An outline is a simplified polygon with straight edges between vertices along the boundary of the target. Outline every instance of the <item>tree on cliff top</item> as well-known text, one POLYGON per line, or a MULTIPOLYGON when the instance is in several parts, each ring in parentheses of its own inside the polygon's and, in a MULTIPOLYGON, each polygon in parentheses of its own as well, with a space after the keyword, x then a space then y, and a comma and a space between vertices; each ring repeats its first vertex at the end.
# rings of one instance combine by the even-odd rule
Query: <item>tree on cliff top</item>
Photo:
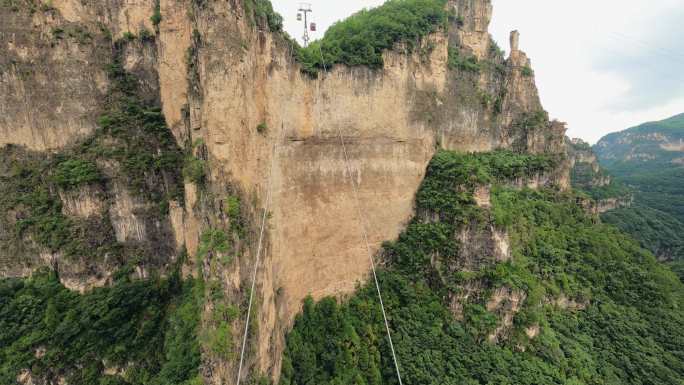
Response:
POLYGON ((420 38, 435 31, 447 22, 447 13, 444 8, 447 0, 389 0, 379 7, 361 10, 343 21, 337 22, 327 30, 323 39, 315 41, 307 47, 300 49, 299 59, 302 64, 304 72, 314 75, 321 69, 328 68, 334 64, 359 65, 365 65, 374 68, 381 67, 383 63, 382 50, 393 48, 396 43, 405 43, 410 47, 420 38))

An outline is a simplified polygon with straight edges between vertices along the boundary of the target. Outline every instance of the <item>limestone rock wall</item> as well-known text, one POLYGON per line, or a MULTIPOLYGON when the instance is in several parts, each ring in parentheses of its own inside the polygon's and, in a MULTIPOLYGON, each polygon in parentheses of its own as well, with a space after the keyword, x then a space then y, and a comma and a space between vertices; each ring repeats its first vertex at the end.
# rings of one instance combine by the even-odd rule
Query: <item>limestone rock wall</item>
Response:
MULTIPOLYGON (((155 34, 155 51, 144 45, 131 44, 125 54, 125 67, 143 79, 150 97, 159 99, 169 126, 181 146, 198 143, 193 152, 208 163, 208 186, 185 185, 185 203, 170 202, 168 226, 174 231, 176 248, 184 247, 195 256, 203 230, 231 222, 218 212, 224 196, 239 190, 251 219, 252 234, 245 252, 216 275, 224 278, 225 290, 236 297, 246 289, 256 251, 255 231, 270 188, 272 195, 258 285, 258 334, 249 361, 251 369, 274 376, 279 373, 284 334, 307 295, 318 297, 347 294, 366 278, 370 268, 361 230, 367 228, 371 251, 376 252, 383 241, 395 238, 412 214, 414 195, 423 177, 427 163, 438 148, 466 151, 489 151, 500 148, 537 153, 565 153, 564 124, 545 121, 534 127, 518 124, 529 115, 542 111, 529 60, 516 46, 507 59, 494 49, 487 29, 492 15, 491 0, 450 0, 447 5, 457 16, 448 31, 439 31, 423 39, 418 49, 406 54, 402 48, 384 53, 384 68, 375 70, 337 65, 313 79, 301 72, 289 43, 247 12, 241 0, 221 1, 160 0, 162 22, 156 27, 149 20, 155 5, 154 0, 54 1, 52 10, 29 13, 2 11, 2 60, 13 60, 19 64, 3 65, 0 74, 0 142, 22 144, 36 150, 60 149, 93 132, 108 84, 103 67, 112 60, 107 37, 120 38, 127 32, 139 35, 146 30, 155 34), (464 73, 449 67, 450 48, 476 57, 483 67, 479 73, 464 73), (95 31, 91 42, 53 41, 52 29, 64 25, 95 31), (24 68, 38 68, 22 79, 24 68), (53 74, 47 82, 48 67, 53 74)), ((150 226, 135 219, 137 203, 120 190, 109 209, 118 239, 138 241, 150 237, 150 226)), ((234 363, 219 362, 206 376, 218 385, 234 374, 234 363)), ((568 187, 566 168, 538 183, 555 183, 568 187)), ((74 215, 84 215, 93 210, 90 204, 65 206, 74 215)), ((492 236, 506 240, 492 229, 492 236)))
POLYGON ((126 32, 138 36, 144 30, 154 34, 154 27, 150 20, 154 7, 154 0, 109 0, 105 1, 57 0, 47 2, 38 0, 25 0, 12 7, 11 2, 0 5, 0 102, 0 146, 11 143, 24 145, 33 150, 53 150, 62 148, 92 134, 108 85, 105 67, 111 60, 111 40, 121 38, 126 32))
POLYGON ((568 158, 572 167, 575 171, 573 181, 577 187, 586 188, 594 188, 607 186, 611 184, 611 177, 604 172, 600 166, 596 155, 588 144, 580 139, 572 139, 568 141, 568 158))

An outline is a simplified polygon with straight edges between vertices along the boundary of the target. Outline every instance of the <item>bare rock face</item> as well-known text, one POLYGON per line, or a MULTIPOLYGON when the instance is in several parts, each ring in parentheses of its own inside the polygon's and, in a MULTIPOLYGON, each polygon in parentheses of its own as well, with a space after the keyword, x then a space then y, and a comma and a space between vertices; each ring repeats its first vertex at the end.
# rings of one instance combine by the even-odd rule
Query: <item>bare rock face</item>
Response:
MULTIPOLYGON (((500 320, 499 324, 493 333, 488 336, 488 341, 495 343, 507 332, 512 328, 513 324, 514 316, 520 311, 527 296, 524 291, 519 290, 506 287, 502 287, 496 290, 486 305, 487 311, 497 314, 500 320)), ((533 335, 533 332, 528 333, 533 335)))
POLYGON ((83 218, 87 218, 102 214, 103 210, 105 210, 106 205, 104 201, 105 197, 102 190, 93 186, 83 186, 85 187, 70 191, 60 191, 59 195, 62 202, 62 210, 65 215, 73 217, 83 218))
POLYGON ((1 29, 0 50, 0 146, 10 143, 25 145, 31 149, 42 150, 60 148, 93 132, 98 108, 107 87, 107 78, 104 68, 107 61, 108 44, 92 35, 88 28, 76 23, 71 23, 55 11, 30 13, 22 7, 14 12, 3 7, 0 16, 1 29))
POLYGON ((493 12, 493 8, 491 0, 449 0, 448 5, 449 9, 453 11, 459 23, 463 25, 458 30, 458 38, 461 44, 466 47, 479 59, 483 59, 487 56, 491 42, 491 38, 488 31, 489 24, 491 20, 493 12))
POLYGON ((479 223, 474 223, 469 227, 463 228, 456 238, 458 239, 461 246, 459 253, 459 257, 456 259, 457 265, 450 267, 451 271, 474 271, 483 266, 489 265, 495 262, 504 262, 510 260, 511 256, 510 251, 510 242, 508 238, 508 234, 492 225, 481 226, 479 223))
MULTIPOLYGON (((382 242, 396 237, 413 213, 413 200, 429 161, 438 148, 462 151, 490 151, 503 148, 532 153, 565 153, 564 124, 545 119, 528 57, 518 48, 519 38, 515 33, 509 59, 496 50, 487 29, 492 15, 491 0, 450 0, 447 7, 457 16, 447 32, 441 31, 424 38, 419 47, 408 54, 400 49, 385 52, 382 70, 337 65, 313 78, 302 73, 288 42, 246 13, 243 1, 218 1, 160 0, 162 20, 158 26, 151 25, 154 0, 92 2, 76 0, 54 1, 54 9, 31 14, 1 10, 0 62, 0 144, 15 143, 40 151, 63 148, 92 133, 109 83, 103 69, 112 58, 100 25, 115 39, 148 31, 154 35, 156 50, 134 42, 126 46, 123 66, 141 79, 148 97, 159 98, 167 123, 179 144, 201 143, 202 159, 208 163, 207 187, 200 188, 189 182, 185 187, 185 202, 170 201, 168 221, 151 223, 144 218, 151 202, 138 201, 124 189, 114 188, 108 215, 119 242, 166 243, 166 234, 173 230, 175 250, 185 246, 192 257, 196 254, 203 230, 230 222, 217 208, 228 191, 241 191, 256 228, 270 190, 271 198, 258 284, 258 333, 249 364, 256 371, 278 376, 284 335, 307 294, 316 298, 349 293, 367 277, 370 267, 362 229, 366 229, 371 253, 377 252, 382 242), (450 68, 449 57, 453 49, 476 58, 486 69, 472 75, 450 68), (90 40, 75 31, 93 31, 90 40)), ((224 282, 227 292, 240 294, 246 286, 255 259, 257 235, 236 262, 213 274, 224 282)), ((482 234, 475 230, 461 234, 473 257, 484 248, 499 261, 511 258, 506 235, 491 227, 482 234)), ((89 217, 102 207, 85 191, 76 196, 63 196, 65 214, 76 217, 89 217)), ((214 383, 226 382, 235 369, 233 362, 217 362, 208 375, 214 383)), ((569 185, 565 165, 555 173, 520 183, 569 185)), ((483 192, 481 205, 489 204, 483 192)))
POLYGON ((316 298, 353 292, 358 282, 366 279, 370 267, 360 223, 364 222, 372 252, 376 252, 384 240, 395 238, 412 213, 412 201, 430 159, 438 147, 463 151, 489 151, 499 148, 512 148, 535 153, 564 151, 564 125, 524 127, 515 124, 527 115, 542 111, 533 78, 522 69, 530 63, 520 50, 505 62, 489 50, 491 39, 486 29, 491 17, 491 2, 480 0, 451 2, 465 20, 456 43, 444 33, 435 33, 422 43, 428 55, 385 52, 382 71, 336 65, 313 80, 300 72, 286 44, 277 36, 254 28, 241 14, 242 10, 229 2, 194 8, 196 36, 193 46, 196 53, 189 98, 189 129, 192 142, 202 139, 206 145, 213 183, 234 183, 264 204, 271 165, 274 161, 271 190, 273 194, 268 236, 268 250, 260 276, 260 335, 257 366, 264 372, 279 373, 278 359, 284 341, 277 331, 288 327, 307 294, 316 298), (482 60, 498 61, 503 71, 466 78, 447 70, 450 43, 482 60), (494 113, 494 102, 484 107, 479 89, 499 99, 499 113, 494 113), (268 128, 265 132, 257 130, 259 126, 268 128))
POLYGON ((96 126, 96 120, 108 86, 105 68, 111 59, 111 42, 127 33, 137 36, 146 31, 153 34, 154 28, 150 20, 155 0, 116 0, 104 2, 72 0, 54 0, 47 5, 32 0, 13 8, 4 5, 0 14, 0 103, 0 145, 10 144, 22 144, 33 150, 53 150, 62 148, 92 134, 96 126))

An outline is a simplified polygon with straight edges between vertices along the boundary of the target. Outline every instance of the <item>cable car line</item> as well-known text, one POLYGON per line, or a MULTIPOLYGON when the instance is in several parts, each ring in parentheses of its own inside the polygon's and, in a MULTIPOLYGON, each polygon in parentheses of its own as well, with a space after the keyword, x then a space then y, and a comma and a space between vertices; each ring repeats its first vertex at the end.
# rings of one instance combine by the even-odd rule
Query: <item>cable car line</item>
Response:
MULTIPOLYGON (((339 138, 343 152, 346 167, 352 187, 352 191, 354 199, 359 223, 371 267, 372 274, 377 292, 386 331, 391 352, 399 384, 403 385, 398 362, 393 342, 379 282, 375 266, 375 261, 369 243, 366 223, 362 214, 361 205, 358 191, 358 187, 352 176, 352 170, 347 151, 342 131, 340 125, 338 125, 338 132, 339 138)), ((319 44, 319 50, 324 71, 327 71, 324 57, 319 44)))
POLYGON ((257 275, 260 262, 265 225, 267 218, 272 196, 272 175, 278 148, 278 139, 277 137, 273 147, 271 165, 267 185, 267 198, 263 210, 257 251, 252 278, 247 315, 245 323, 245 328, 243 338, 239 365, 236 384, 239 385, 241 381, 241 374, 243 366, 249 328, 249 325, 257 275))

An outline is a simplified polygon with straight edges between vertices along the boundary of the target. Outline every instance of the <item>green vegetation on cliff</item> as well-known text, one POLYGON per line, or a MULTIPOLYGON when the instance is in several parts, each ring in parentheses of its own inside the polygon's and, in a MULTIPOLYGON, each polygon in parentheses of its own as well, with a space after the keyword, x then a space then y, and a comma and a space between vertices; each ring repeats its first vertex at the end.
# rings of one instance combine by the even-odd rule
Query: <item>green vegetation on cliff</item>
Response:
MULTIPOLYGON (((183 191, 182 168, 184 155, 166 124, 157 99, 143 91, 145 82, 125 70, 121 58, 127 39, 114 43, 114 59, 107 68, 109 87, 95 133, 55 153, 30 151, 20 146, 8 145, 0 148, 0 256, 3 274, 25 274, 25 270, 45 265, 64 273, 62 277, 72 283, 74 277, 86 286, 91 285, 87 278, 100 279, 111 269, 121 267, 110 286, 93 290, 81 295, 62 286, 57 273, 42 269, 33 272, 29 279, 0 279, 0 384, 16 384, 18 376, 30 372, 36 383, 53 383, 113 385, 118 384, 197 384, 200 356, 198 331, 203 285, 191 279, 184 282, 176 271, 167 278, 159 278, 159 269, 166 269, 176 249, 167 215, 170 200, 182 201, 183 191), (113 224, 116 214, 115 203, 134 205, 130 213, 145 226, 145 239, 118 242, 113 224), (130 278, 134 269, 142 269, 149 279, 135 280, 130 278), (82 213, 72 207, 83 203, 89 208, 82 213)), ((134 44, 151 44, 149 36, 134 44)))
MULTIPOLYGON (((575 195, 546 188, 539 191, 506 188, 505 179, 545 170, 546 159, 530 156, 525 159, 510 153, 469 156, 440 151, 432 161, 416 200, 417 215, 396 242, 385 245, 383 254, 388 265, 378 272, 404 382, 414 384, 681 384, 684 374, 684 323, 682 283, 637 244, 611 226, 598 224, 577 205, 575 195), (471 227, 483 232, 491 225, 508 231, 513 259, 502 263, 491 259, 474 271, 457 269, 462 246, 454 235, 458 229, 471 227), (522 305, 498 343, 490 342, 488 337, 501 322, 500 316, 486 309, 493 290, 503 287, 524 293, 522 305), (475 205, 473 195, 475 185, 493 183, 490 211, 475 205), (532 338, 526 334, 538 326, 540 332, 532 338), (453 299, 460 299, 462 310, 454 306, 453 299)), ((316 303, 308 299, 287 340, 281 384, 397 384, 374 286, 366 284, 341 304, 331 297, 316 303)))
POLYGON ((379 7, 363 10, 342 21, 337 22, 327 30, 323 39, 312 42, 308 47, 299 50, 299 59, 305 72, 314 75, 321 69, 330 68, 333 64, 360 65, 366 65, 373 68, 381 67, 383 63, 382 50, 393 48, 396 43, 404 43, 410 47, 416 44, 418 39, 434 31, 447 22, 447 13, 445 9, 446 0, 389 0, 379 7))
POLYGON ((127 278, 127 271, 123 270, 118 279, 111 287, 96 289, 82 296, 63 287, 53 272, 42 271, 27 280, 0 279, 0 384, 14 384, 21 370, 30 370, 35 377, 49 379, 55 383, 62 377, 70 385, 189 384, 197 377, 200 360, 199 342, 197 338, 203 286, 191 280, 182 281, 176 273, 167 279, 135 280, 127 278))
MULTIPOLYGON (((138 79, 125 71, 120 61, 116 59, 108 67, 110 86, 104 112, 98 121, 99 126, 94 134, 74 145, 55 154, 36 153, 11 145, 0 148, 0 211, 7 214, 0 217, 0 245, 6 258, 18 258, 23 255, 38 253, 35 247, 73 259, 84 257, 92 262, 106 257, 111 261, 124 262, 123 245, 117 243, 109 216, 106 212, 96 213, 87 218, 68 217, 63 209, 64 196, 70 192, 87 188, 92 199, 102 201, 106 210, 107 200, 114 195, 115 186, 126 188, 131 193, 149 202, 149 210, 138 209, 136 216, 150 222, 161 222, 171 200, 182 202, 183 188, 182 172, 184 155, 168 127, 159 107, 142 97, 138 79)), ((163 239, 155 239, 153 250, 135 250, 136 254, 144 254, 151 259, 160 258, 163 239)), ((115 44, 116 50, 121 51, 126 43, 122 41, 115 44)), ((81 196, 75 195, 72 199, 81 200, 81 196)))
POLYGON ((59 188, 68 190, 86 184, 100 186, 101 178, 99 171, 93 164, 78 158, 49 157, 27 151, 15 146, 0 147, 0 212, 5 213, 0 218, 0 245, 5 258, 17 258, 28 253, 36 253, 31 248, 32 242, 52 253, 60 252, 67 258, 87 255, 94 259, 105 256, 116 257, 119 252, 108 217, 102 220, 98 218, 74 218, 63 214, 63 205, 58 193, 59 188))
POLYGON ((183 155, 171 132, 166 125, 165 119, 159 107, 143 101, 139 95, 138 79, 124 70, 120 61, 117 60, 108 67, 109 77, 112 83, 107 103, 108 110, 99 119, 99 128, 94 137, 83 144, 82 149, 84 156, 109 159, 117 162, 120 166, 120 171, 133 192, 146 195, 154 201, 159 201, 179 198, 182 194, 182 182, 181 171, 183 167, 183 155))
POLYGON ((272 4, 269 0, 245 0, 244 3, 247 15, 252 15, 256 19, 257 23, 264 22, 271 32, 282 32, 283 26, 283 19, 281 15, 274 11, 272 4))

